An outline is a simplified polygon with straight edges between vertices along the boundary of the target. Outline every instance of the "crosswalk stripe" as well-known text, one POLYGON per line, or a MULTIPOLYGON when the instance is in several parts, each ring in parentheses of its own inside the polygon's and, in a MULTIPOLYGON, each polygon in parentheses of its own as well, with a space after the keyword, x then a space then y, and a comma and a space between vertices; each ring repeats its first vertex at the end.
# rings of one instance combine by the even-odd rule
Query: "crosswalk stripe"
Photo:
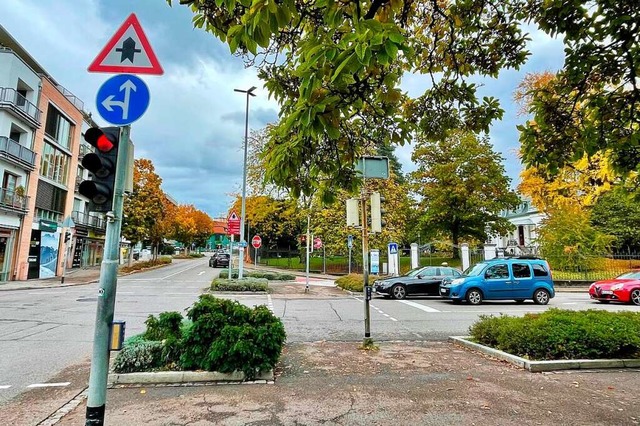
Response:
POLYGON ((62 387, 67 386, 71 383, 69 382, 62 382, 58 383, 43 383, 33 384, 26 386, 29 388, 35 388, 54 387, 62 387))
POLYGON ((437 310, 437 309, 422 305, 418 303, 404 300, 398 300, 398 302, 405 304, 424 311, 426 312, 433 313, 438 313, 442 311, 437 310))
POLYGON ((0 389, 7 389, 11 387, 11 385, 0 385, 0 389))

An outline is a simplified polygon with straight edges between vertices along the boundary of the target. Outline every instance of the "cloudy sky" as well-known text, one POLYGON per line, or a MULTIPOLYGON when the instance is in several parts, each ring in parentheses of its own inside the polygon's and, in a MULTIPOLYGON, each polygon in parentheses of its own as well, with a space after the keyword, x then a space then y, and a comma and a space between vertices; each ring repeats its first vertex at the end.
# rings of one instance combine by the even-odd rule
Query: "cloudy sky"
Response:
MULTIPOLYGON (((245 97, 232 89, 258 86, 257 96, 251 99, 249 125, 251 129, 260 129, 277 118, 277 104, 269 100, 253 69, 245 69, 241 60, 231 55, 227 47, 209 34, 192 28, 190 9, 176 4, 171 8, 162 0, 1 0, 0 5, 0 22, 13 36, 57 81, 85 102, 85 109, 98 118, 95 99, 99 87, 111 75, 87 72, 87 67, 130 13, 136 13, 164 70, 164 75, 143 77, 151 92, 151 103, 145 115, 132 126, 132 135, 136 148, 136 157, 151 158, 163 180, 163 189, 181 203, 191 203, 213 216, 225 215, 231 201, 230 194, 240 192, 242 179, 242 144, 244 135, 245 97)), ((532 55, 526 66, 519 71, 504 71, 497 80, 484 80, 481 95, 497 96, 506 112, 504 119, 492 127, 491 138, 496 150, 504 155, 507 172, 516 185, 521 166, 515 154, 518 144, 518 135, 515 126, 524 119, 516 116, 516 108, 511 99, 515 87, 527 72, 560 69, 563 59, 562 43, 532 30, 530 48, 532 55)), ((427 85, 427 79, 419 76, 406 76, 402 86, 411 95, 418 95, 427 85)), ((396 151, 405 171, 413 170, 410 145, 396 151)))

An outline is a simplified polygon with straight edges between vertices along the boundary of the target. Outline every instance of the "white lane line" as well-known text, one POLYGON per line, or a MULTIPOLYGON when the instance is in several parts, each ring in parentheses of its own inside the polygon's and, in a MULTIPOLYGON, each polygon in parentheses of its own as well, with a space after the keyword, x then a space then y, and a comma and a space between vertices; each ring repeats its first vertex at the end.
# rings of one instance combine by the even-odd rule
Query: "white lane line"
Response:
POLYGON ((380 312, 382 315, 386 317, 390 317, 388 314, 380 312))
POLYGON ((55 387, 64 387, 70 385, 70 382, 61 382, 59 383, 41 383, 28 385, 27 388, 36 388, 55 387))
POLYGON ((196 264, 189 267, 174 273, 160 278, 160 280, 162 280, 178 275, 183 273, 189 270, 193 269, 197 267, 202 267, 202 265, 198 264, 196 264))
POLYGON ((390 321, 391 320, 395 322, 399 321, 398 320, 392 317, 390 317, 390 321))
POLYGON ((437 310, 437 309, 422 305, 418 303, 404 300, 398 300, 398 302, 408 305, 426 312, 433 313, 438 313, 442 311, 437 310))
POLYGON ((0 389, 7 389, 11 387, 11 385, 0 385, 0 389))
POLYGON ((561 304, 565 305, 576 305, 579 303, 575 302, 566 302, 561 304))
POLYGON ((198 273, 199 276, 204 274, 206 271, 200 271, 202 272, 198 273))

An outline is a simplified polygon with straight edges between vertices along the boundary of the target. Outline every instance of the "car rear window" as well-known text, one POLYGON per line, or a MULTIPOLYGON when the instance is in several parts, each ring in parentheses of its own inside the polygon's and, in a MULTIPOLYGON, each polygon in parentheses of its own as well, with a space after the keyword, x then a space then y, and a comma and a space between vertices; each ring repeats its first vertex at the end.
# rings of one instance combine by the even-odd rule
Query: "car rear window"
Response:
POLYGON ((544 265, 540 264, 532 264, 533 272, 534 272, 534 276, 539 277, 545 277, 549 275, 547 268, 544 265))
POLYGON ((531 272, 528 264, 523 264, 514 263, 512 266, 513 274, 514 278, 530 278, 531 276, 531 272))
POLYGON ((218 257, 220 258, 224 258, 228 259, 229 258, 229 254, 219 254, 218 257))

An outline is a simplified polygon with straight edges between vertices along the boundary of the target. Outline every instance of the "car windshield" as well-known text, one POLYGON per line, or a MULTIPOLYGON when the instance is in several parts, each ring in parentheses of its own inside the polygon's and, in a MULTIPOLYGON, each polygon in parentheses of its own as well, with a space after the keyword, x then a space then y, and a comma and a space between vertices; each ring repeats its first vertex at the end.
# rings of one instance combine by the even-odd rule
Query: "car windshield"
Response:
POLYGON ((636 271, 632 272, 628 272, 621 275, 616 278, 625 279, 640 279, 640 271, 636 271))
POLYGON ((477 276, 481 274, 483 269, 487 265, 480 263, 466 269, 463 273, 463 275, 470 276, 477 276))
POLYGON ((420 267, 409 271, 406 275, 406 276, 411 277, 413 277, 417 275, 426 268, 424 267, 420 267))

